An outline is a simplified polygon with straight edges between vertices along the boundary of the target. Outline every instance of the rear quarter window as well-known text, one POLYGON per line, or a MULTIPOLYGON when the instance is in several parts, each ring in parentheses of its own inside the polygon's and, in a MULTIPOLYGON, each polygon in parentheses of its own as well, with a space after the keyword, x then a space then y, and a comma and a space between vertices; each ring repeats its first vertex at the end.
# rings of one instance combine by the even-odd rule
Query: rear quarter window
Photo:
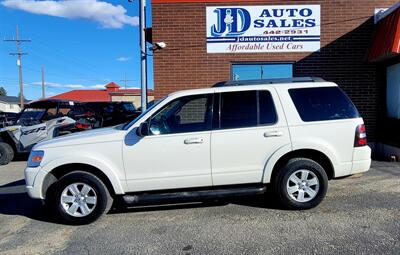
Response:
POLYGON ((317 88, 303 88, 289 89, 289 94, 302 120, 306 122, 315 121, 320 121, 344 119, 357 118, 359 117, 359 113, 354 105, 347 95, 338 87, 319 87, 317 88))

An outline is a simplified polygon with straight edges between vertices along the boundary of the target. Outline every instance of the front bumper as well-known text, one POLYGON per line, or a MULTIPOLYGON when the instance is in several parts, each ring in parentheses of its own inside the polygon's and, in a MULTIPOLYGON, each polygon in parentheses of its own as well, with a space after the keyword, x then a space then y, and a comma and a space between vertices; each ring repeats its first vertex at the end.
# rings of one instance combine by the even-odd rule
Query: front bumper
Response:
POLYGON ((43 188, 43 183, 47 174, 46 170, 45 172, 41 167, 30 168, 28 166, 25 170, 25 174, 26 188, 28 194, 31 198, 40 199, 44 199, 43 191, 42 186, 43 188))

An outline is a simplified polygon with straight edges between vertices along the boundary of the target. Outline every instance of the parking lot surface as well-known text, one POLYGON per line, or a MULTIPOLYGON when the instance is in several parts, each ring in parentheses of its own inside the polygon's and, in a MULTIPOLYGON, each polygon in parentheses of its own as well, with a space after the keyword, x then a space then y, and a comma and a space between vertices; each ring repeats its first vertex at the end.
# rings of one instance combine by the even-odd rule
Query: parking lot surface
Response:
POLYGON ((399 254, 400 248, 400 163, 374 162, 371 170, 362 176, 331 181, 327 196, 319 207, 306 211, 288 211, 280 209, 272 200, 263 196, 240 199, 218 204, 201 203, 133 208, 122 210, 115 210, 93 224, 84 226, 66 226, 54 222, 38 201, 30 199, 24 191, 23 170, 26 163, 22 161, 0 167, 0 254, 399 254))

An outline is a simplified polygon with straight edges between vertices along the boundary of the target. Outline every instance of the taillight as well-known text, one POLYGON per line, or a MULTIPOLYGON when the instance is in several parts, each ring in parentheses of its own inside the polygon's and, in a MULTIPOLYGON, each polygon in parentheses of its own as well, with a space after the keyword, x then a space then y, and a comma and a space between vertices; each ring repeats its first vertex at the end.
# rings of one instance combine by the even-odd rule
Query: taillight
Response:
POLYGON ((364 124, 359 124, 356 129, 355 138, 354 147, 359 147, 367 145, 367 138, 365 126, 364 124))
POLYGON ((89 129, 91 128, 90 124, 79 123, 75 123, 75 127, 78 129, 89 129))

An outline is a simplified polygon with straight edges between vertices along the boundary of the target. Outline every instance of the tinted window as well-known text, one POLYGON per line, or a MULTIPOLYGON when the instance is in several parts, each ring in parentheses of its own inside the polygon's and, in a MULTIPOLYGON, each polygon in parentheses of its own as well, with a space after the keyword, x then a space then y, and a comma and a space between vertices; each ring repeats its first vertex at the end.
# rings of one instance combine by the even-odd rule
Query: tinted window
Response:
POLYGON ((277 122, 277 116, 273 100, 270 92, 268 91, 259 91, 259 113, 260 115, 259 120, 259 124, 272 124, 277 122))
POLYGON ((125 111, 135 111, 135 108, 133 104, 131 103, 123 103, 122 106, 123 107, 125 111))
POLYGON ((198 95, 194 96, 188 96, 180 98, 169 103, 151 118, 150 123, 150 132, 155 135, 188 132, 205 131, 211 129, 212 95, 198 95))
POLYGON ((289 89, 289 93, 302 120, 305 121, 316 121, 329 120, 353 118, 360 117, 357 110, 351 101, 339 87, 321 87, 319 88, 309 88, 289 89))
POLYGON ((221 109, 220 124, 221 128, 230 128, 249 127, 257 125, 257 91, 241 91, 239 92, 227 92, 221 94, 221 109))

